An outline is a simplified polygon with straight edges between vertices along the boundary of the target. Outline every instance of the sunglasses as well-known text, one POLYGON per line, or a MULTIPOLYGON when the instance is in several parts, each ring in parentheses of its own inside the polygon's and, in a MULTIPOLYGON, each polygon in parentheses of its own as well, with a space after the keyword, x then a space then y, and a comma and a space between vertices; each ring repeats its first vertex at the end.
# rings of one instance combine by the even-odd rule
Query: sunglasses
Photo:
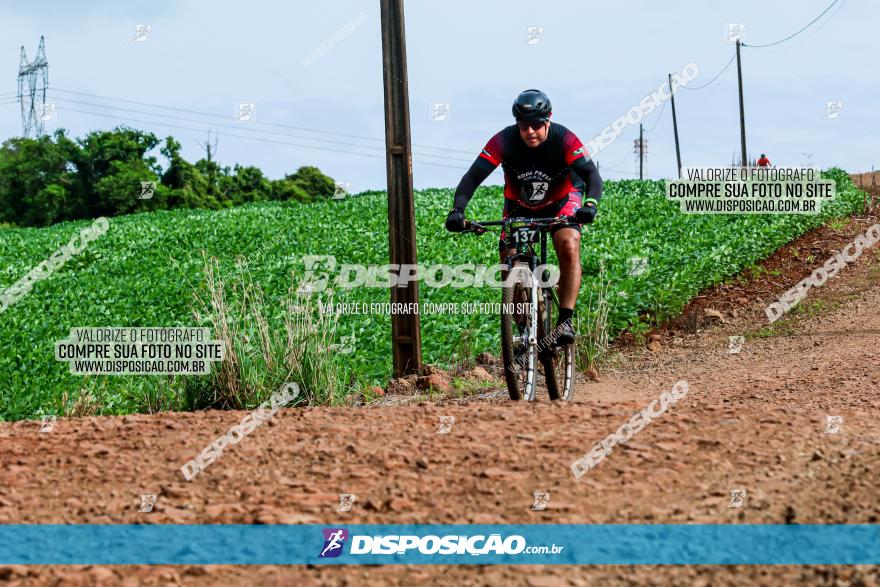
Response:
POLYGON ((537 130, 541 128, 545 125, 546 121, 517 121, 517 124, 520 130, 524 131, 528 129, 537 130))

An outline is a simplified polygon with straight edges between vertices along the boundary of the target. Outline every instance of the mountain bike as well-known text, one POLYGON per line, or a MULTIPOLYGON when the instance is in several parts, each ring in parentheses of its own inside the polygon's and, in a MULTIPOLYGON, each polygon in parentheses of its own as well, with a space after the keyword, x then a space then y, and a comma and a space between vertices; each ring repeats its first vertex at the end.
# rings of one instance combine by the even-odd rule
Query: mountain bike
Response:
POLYGON ((556 226, 575 224, 574 217, 561 216, 553 218, 508 218, 498 221, 479 222, 468 221, 464 233, 484 234, 489 227, 500 226, 505 236, 507 251, 516 250, 505 261, 507 268, 502 274, 501 341, 505 378, 511 400, 535 401, 536 396, 537 364, 541 363, 548 394, 551 400, 572 400, 575 356, 574 345, 559 347, 555 344, 555 331, 552 327, 558 314, 559 304, 556 287, 548 284, 552 273, 546 268, 547 233, 556 226))

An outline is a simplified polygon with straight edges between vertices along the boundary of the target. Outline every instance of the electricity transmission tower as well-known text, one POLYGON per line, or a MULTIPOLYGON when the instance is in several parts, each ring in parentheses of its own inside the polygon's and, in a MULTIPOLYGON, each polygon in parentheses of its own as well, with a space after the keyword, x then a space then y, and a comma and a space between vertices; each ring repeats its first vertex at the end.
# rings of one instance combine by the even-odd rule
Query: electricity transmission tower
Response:
POLYGON ((640 128, 639 139, 633 140, 634 146, 633 145, 634 153, 637 157, 639 174, 639 180, 644 179, 644 173, 645 161, 647 157, 648 147, 648 140, 644 138, 643 126, 640 123, 640 128))
POLYGON ((44 37, 41 36, 36 56, 33 62, 28 62, 24 46, 21 47, 21 57, 18 78, 18 99, 21 105, 22 128, 23 136, 28 137, 33 130, 33 136, 37 137, 43 134, 43 124, 45 113, 46 92, 48 84, 48 62, 45 54, 44 37))

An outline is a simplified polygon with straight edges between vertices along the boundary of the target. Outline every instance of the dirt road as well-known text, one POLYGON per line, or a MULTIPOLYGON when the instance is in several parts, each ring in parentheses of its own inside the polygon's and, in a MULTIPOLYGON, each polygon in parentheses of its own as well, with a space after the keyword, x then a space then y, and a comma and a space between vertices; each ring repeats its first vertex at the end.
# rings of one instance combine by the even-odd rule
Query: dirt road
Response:
MULTIPOLYGON (((573 404, 551 404, 544 398, 531 405, 488 400, 358 408, 284 410, 226 453, 192 482, 184 480, 178 468, 244 415, 241 411, 58 420, 51 432, 39 432, 39 422, 0 423, 0 523, 680 523, 880 523, 880 260, 872 250, 820 288, 812 289, 799 315, 768 328, 763 308, 794 283, 784 275, 715 290, 705 300, 722 310, 725 323, 692 334, 664 329, 658 351, 624 348, 599 381, 579 384, 573 404), (578 480, 569 469, 571 463, 680 379, 689 382, 689 394, 578 480), (358 496, 350 513, 336 513, 341 492, 358 496), (550 492, 546 511, 531 511, 534 491, 550 492), (138 512, 142 494, 158 495, 153 512, 138 512), (728 353, 728 335, 747 337, 739 353, 728 353), (439 434, 440 415, 456 417, 449 434, 439 434), (730 507, 734 488, 747 491, 739 507, 730 507)), ((314 585, 325 584, 562 585, 701 584, 705 585, 880 584, 878 567, 395 567, 118 567, 0 567, 0 579, 14 585, 314 585)), ((873 221, 806 236, 823 249, 807 267, 814 268, 873 221)))

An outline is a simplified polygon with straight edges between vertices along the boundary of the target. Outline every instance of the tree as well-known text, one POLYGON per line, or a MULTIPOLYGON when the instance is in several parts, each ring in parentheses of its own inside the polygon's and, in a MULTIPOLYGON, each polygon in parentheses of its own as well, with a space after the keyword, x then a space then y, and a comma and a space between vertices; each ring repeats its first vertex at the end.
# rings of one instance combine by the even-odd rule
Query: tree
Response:
POLYGON ((64 218, 67 201, 72 184, 64 151, 55 144, 48 135, 34 139, 24 137, 9 139, 0 148, 0 220, 26 226, 47 226, 64 218))
POLYGON ((311 166, 302 166, 294 174, 285 176, 285 180, 291 180, 299 184, 306 193, 316 200, 322 198, 332 198, 335 192, 335 184, 334 180, 320 171, 317 167, 311 166))
POLYGON ((169 167, 162 176, 161 183, 170 189, 168 200, 170 207, 178 207, 220 209, 222 207, 216 196, 216 191, 196 166, 186 161, 180 154, 181 144, 169 135, 165 140, 165 146, 160 149, 161 153, 169 160, 169 167))
POLYGON ((304 203, 312 202, 312 198, 302 186, 299 182, 294 181, 287 179, 272 180, 272 199, 283 201, 296 201, 304 203))
POLYGON ((234 168, 235 173, 233 177, 231 199, 237 205, 249 202, 261 201, 265 201, 270 199, 272 192, 272 185, 259 168, 251 166, 243 166, 236 164, 234 168))
POLYGON ((79 177, 79 187, 88 203, 88 217, 92 217, 112 215, 122 204, 122 199, 129 197, 136 200, 140 192, 140 181, 149 181, 163 173, 154 156, 146 157, 147 153, 156 147, 160 142, 155 135, 121 126, 111 131, 94 131, 79 141, 81 149, 74 163, 79 177), (147 176, 140 179, 134 192, 118 192, 119 187, 126 190, 131 188, 134 178, 129 175, 140 169, 147 176), (102 189, 98 190, 98 184, 107 177, 124 171, 127 177, 104 182, 102 189))
POLYGON ((180 142, 168 135, 159 151, 169 162, 164 170, 151 153, 161 142, 154 134, 120 126, 108 131, 94 131, 79 139, 68 138, 64 129, 57 130, 51 136, 12 138, 0 145, 0 222, 24 226, 45 226, 62 221, 178 207, 218 209, 251 202, 273 200, 308 202, 334 196, 335 182, 314 166, 302 166, 294 173, 277 180, 269 180, 258 167, 235 165, 232 170, 215 162, 216 145, 205 144, 206 157, 193 164, 182 158, 180 142), (157 182, 151 198, 142 199, 142 183, 157 182))
POLYGON ((142 182, 151 181, 158 184, 158 178, 142 159, 137 161, 115 161, 111 163, 110 169, 95 185, 96 198, 110 208, 111 214, 116 215, 134 212, 144 209, 151 209, 148 199, 141 199, 142 189, 142 182))

